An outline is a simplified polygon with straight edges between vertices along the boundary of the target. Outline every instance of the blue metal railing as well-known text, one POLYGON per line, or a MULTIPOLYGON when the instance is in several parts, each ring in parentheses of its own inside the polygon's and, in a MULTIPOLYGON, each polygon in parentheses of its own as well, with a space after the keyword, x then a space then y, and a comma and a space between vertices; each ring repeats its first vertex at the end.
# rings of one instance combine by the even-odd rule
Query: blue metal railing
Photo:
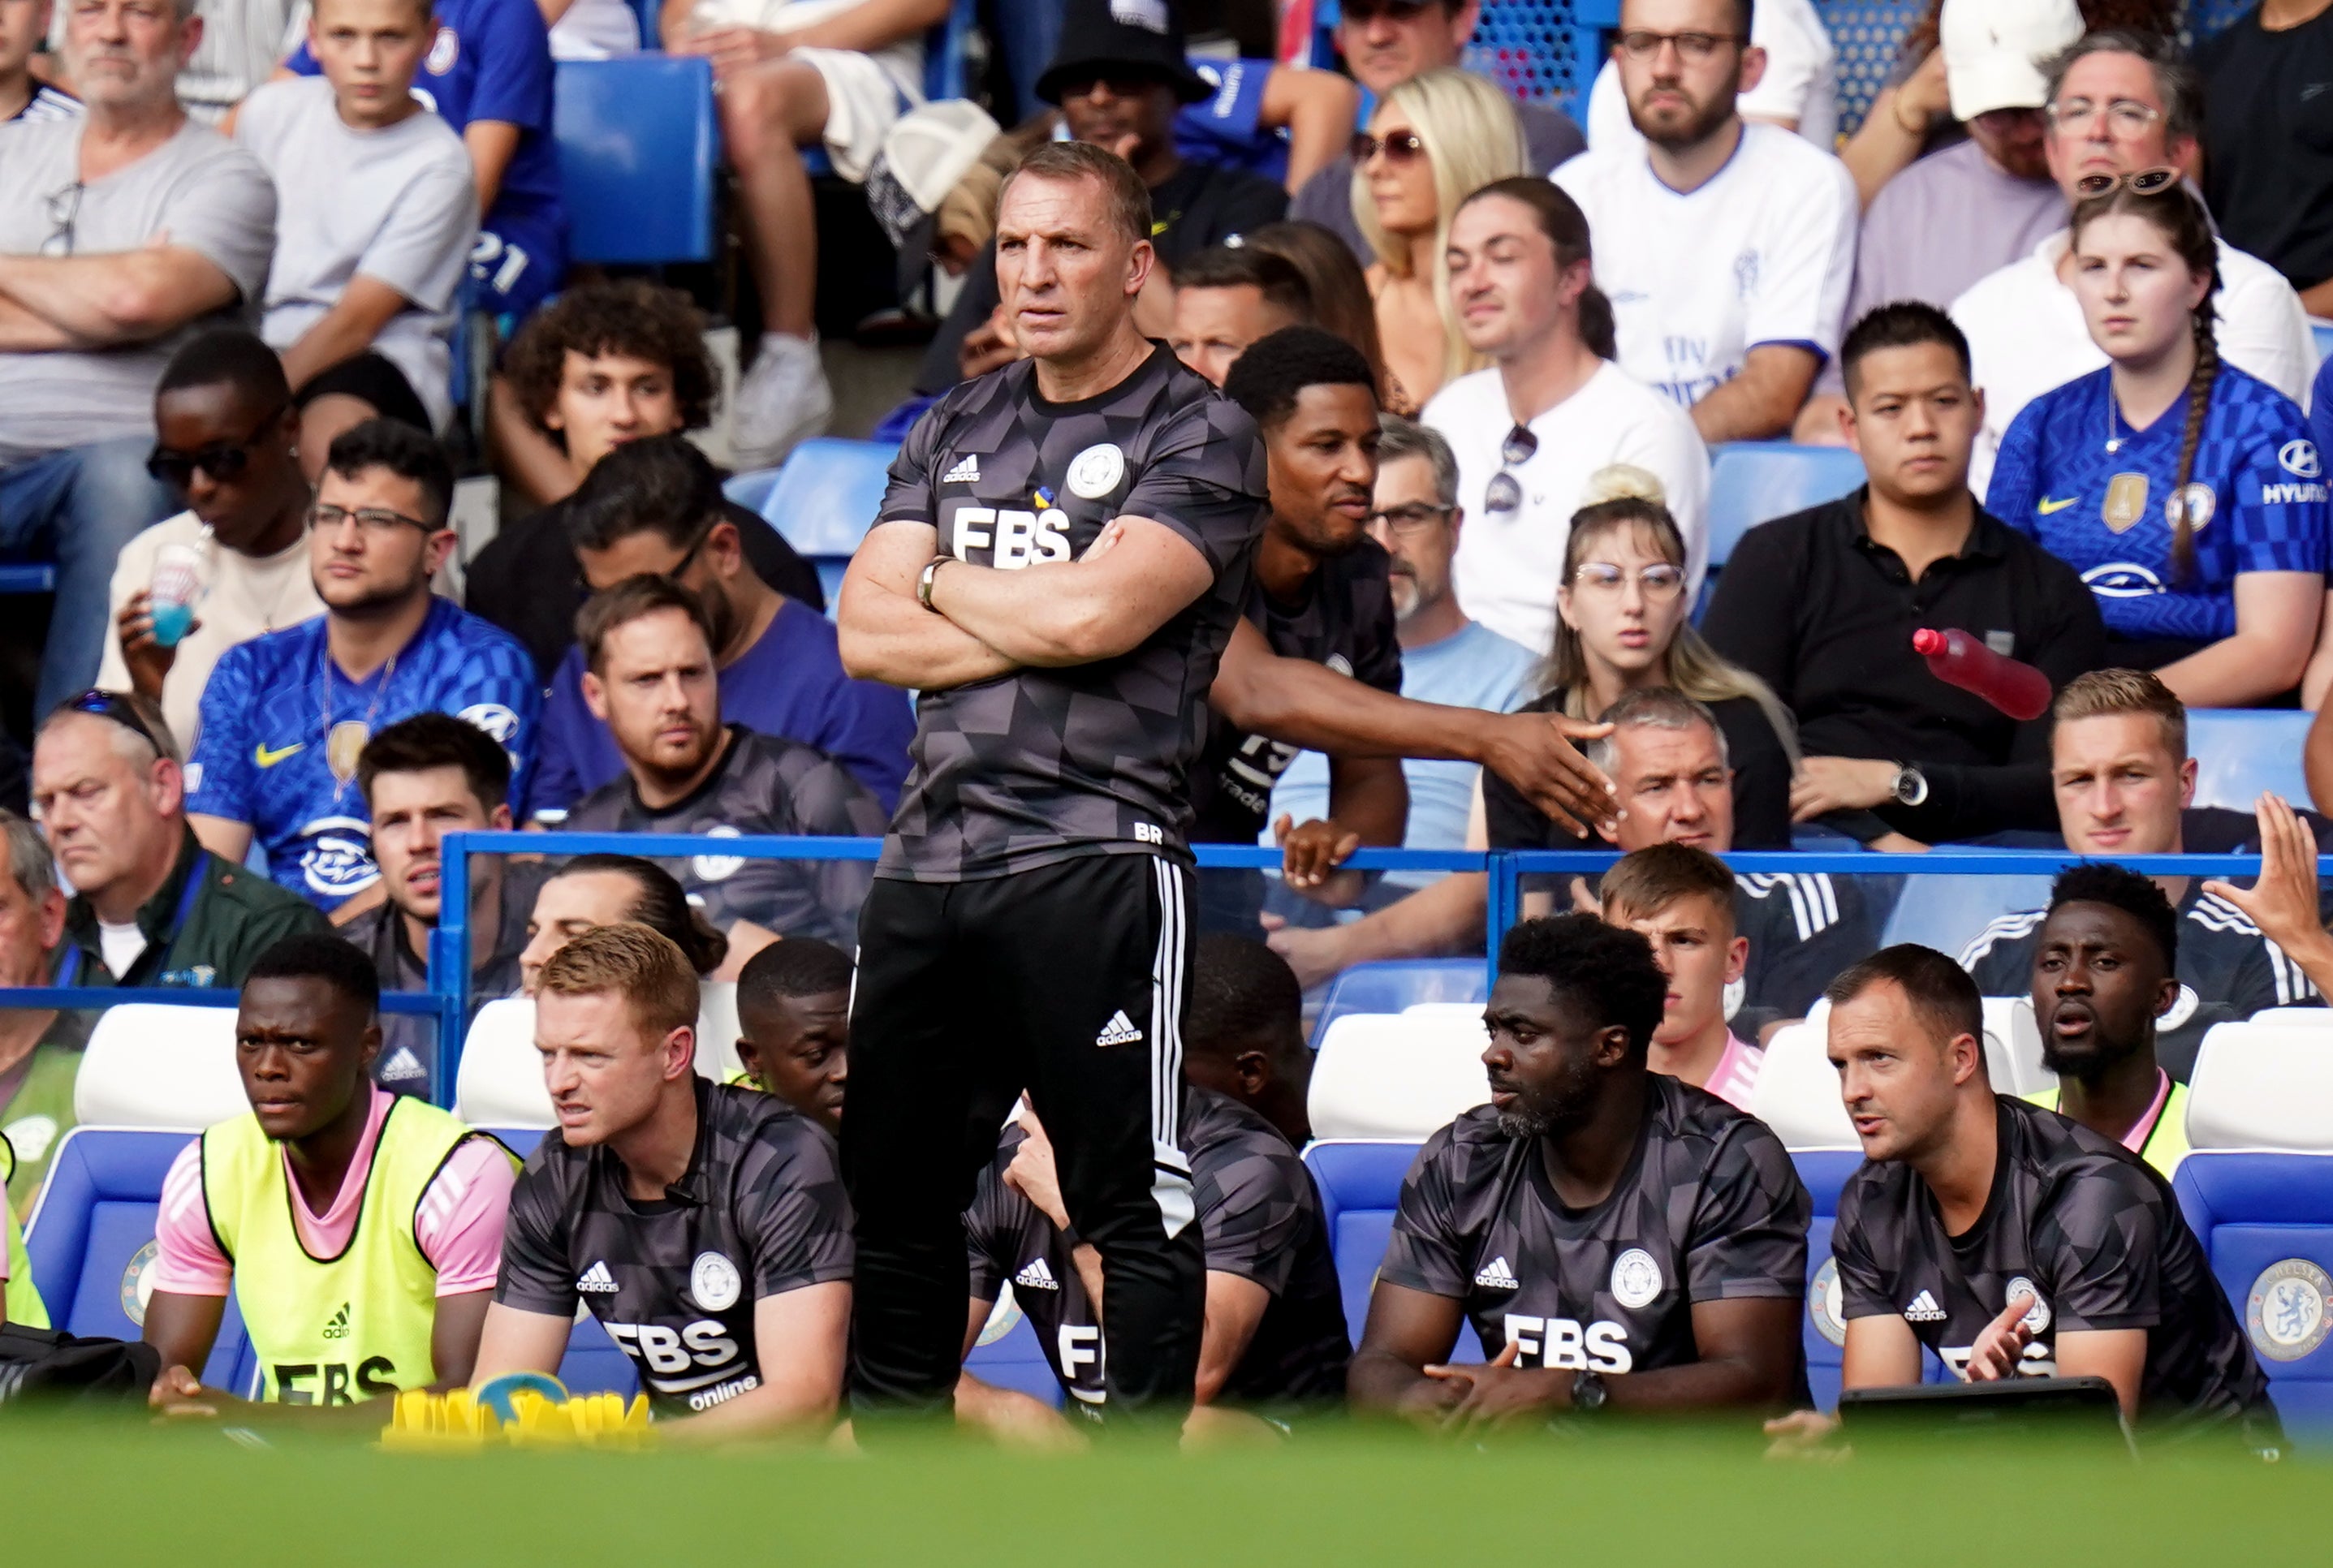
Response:
MULTIPOLYGON (((457 1082, 470 1009, 469 918, 472 856, 496 854, 566 857, 599 852, 677 859, 715 850, 722 856, 746 859, 876 860, 880 851, 878 839, 584 833, 540 834, 512 831, 449 834, 441 844, 443 922, 430 935, 427 991, 383 993, 380 1009, 389 1014, 435 1018, 439 1043, 434 1085, 438 1104, 450 1106, 457 1082)), ((1898 878, 1929 876, 2044 876, 2089 857, 2061 850, 1990 850, 1898 856, 1865 853, 1747 852, 1723 856, 1733 871, 1749 875, 1788 874, 1898 878)), ((1493 964, 1503 935, 1520 918, 1524 876, 1599 874, 1619 858, 1618 850, 1492 852, 1366 848, 1347 863, 1356 869, 1488 873, 1485 961, 1493 964)), ((128 1001, 231 1008, 239 999, 232 989, 44 987, 0 990, 0 1007, 100 1009, 128 1001)), ((2260 872, 2257 855, 2118 856, 2117 863, 2147 875, 2251 877, 2260 872)), ((1280 851, 1252 846, 1199 846, 1195 853, 1200 870, 1277 868, 1280 851)))

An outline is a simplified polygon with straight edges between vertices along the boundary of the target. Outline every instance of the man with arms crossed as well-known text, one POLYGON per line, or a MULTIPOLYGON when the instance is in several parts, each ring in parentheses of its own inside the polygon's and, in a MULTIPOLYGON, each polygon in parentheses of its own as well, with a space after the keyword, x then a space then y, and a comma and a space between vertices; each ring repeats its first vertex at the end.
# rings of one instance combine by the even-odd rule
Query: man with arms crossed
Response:
POLYGON ((821 1127, 760 1090, 708 1084, 694 1072, 698 981, 677 946, 644 926, 626 922, 586 931, 545 962, 536 986, 536 1042, 559 1123, 529 1158, 513 1199, 500 1277, 477 1354, 476 1382, 520 1370, 556 1373, 581 1300, 635 1362, 653 1410, 673 1439, 715 1439, 822 1426, 832 1419, 840 1388, 850 1300, 851 1242, 833 1142, 821 1127))
POLYGON ((261 955, 244 986, 236 1025, 236 1061, 252 1112, 213 1127, 181 1152, 165 1179, 157 1221, 155 1289, 143 1318, 142 1338, 159 1351, 162 1372, 150 1394, 158 1409, 211 1414, 244 1402, 197 1382, 214 1347, 231 1285, 258 1358, 266 1402, 342 1408, 404 1390, 459 1388, 468 1380, 495 1274, 515 1166, 509 1151, 427 1103, 392 1095, 370 1081, 381 1044, 378 980, 364 954, 333 936, 290 936, 261 955))
POLYGON ((1852 1389, 1918 1383, 1924 1345, 1968 1382, 2021 1375, 2103 1376, 2114 1385, 2125 1416, 2151 1436, 2221 1426, 2263 1448, 2281 1442, 2266 1379, 2165 1180, 2112 1140, 2026 1103, 1995 1095, 1986 1076, 1981 998, 1966 973, 1940 952, 1900 943, 1848 969, 1829 987, 1829 1052, 1867 1161, 1842 1190, 1833 1240, 1847 1324, 1842 1386, 1852 1389))
POLYGON ((1800 1322, 1811 1203, 1778 1138, 1747 1114, 1647 1067, 1667 984, 1644 938, 1576 913, 1524 922, 1508 932, 1486 1017, 1491 1100, 1429 1138, 1406 1181, 1349 1381, 1354 1406, 1451 1430, 1540 1423, 1568 1410, 1587 1420, 1602 1410, 1778 1407, 1806 1396, 1800 1322), (1482 1367, 1445 1364, 1467 1319, 1493 1360, 1482 1367))

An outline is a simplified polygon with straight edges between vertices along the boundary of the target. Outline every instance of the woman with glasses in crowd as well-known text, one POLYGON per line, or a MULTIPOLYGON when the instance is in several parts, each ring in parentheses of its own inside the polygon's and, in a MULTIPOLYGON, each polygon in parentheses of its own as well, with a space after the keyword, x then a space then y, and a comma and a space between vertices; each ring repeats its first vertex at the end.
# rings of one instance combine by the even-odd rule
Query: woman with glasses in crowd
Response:
POLYGON ((1486 363, 1467 347, 1453 309, 1445 251, 1453 216, 1469 194, 1494 181, 1524 174, 1525 152, 1520 123, 1511 102, 1499 87, 1455 67, 1425 72, 1392 89, 1354 145, 1353 208, 1357 221, 1377 258, 1367 273, 1386 363, 1385 407, 1413 418, 1443 383, 1486 363))
POLYGON ((2087 177, 2070 229, 2071 283, 2092 338, 2110 363, 2029 402, 2005 434, 1986 497, 1986 509, 2082 572, 2107 627, 2109 663, 2155 671, 2189 708, 2289 704, 2309 663, 2326 599, 2329 511, 2322 464, 2299 407, 2281 393, 2220 359, 2214 326, 2219 254, 2210 218, 2174 169, 2087 177))
MULTIPOLYGON (((1588 503, 1571 520, 1557 605, 1559 618, 1553 647, 1541 673, 1541 695, 1522 709, 1592 721, 1630 690, 1666 686, 1709 707, 1723 737, 1733 774, 1734 850, 1791 848, 1790 784, 1797 760, 1795 727, 1789 712, 1763 681, 1718 656, 1691 626, 1685 547, 1652 474, 1618 464, 1598 474, 1588 503)), ((1579 845, 1498 777, 1485 771, 1482 786, 1491 847, 1562 848, 1579 845)))

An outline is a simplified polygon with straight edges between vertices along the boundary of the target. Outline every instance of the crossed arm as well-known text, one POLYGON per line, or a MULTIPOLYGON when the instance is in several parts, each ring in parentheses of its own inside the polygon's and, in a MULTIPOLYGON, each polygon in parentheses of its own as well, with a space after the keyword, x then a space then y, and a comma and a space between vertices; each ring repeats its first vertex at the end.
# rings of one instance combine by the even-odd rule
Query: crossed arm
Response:
POLYGON ((193 317, 226 307, 237 298, 236 286, 216 264, 191 248, 159 242, 132 251, 82 256, 0 255, 0 351, 45 351, 91 349, 148 339, 172 330, 193 317))
MULTIPOLYGON (((1491 1363, 1465 1366, 1445 1364, 1463 1322, 1462 1302, 1379 1281, 1373 1291, 1367 1325, 1349 1373, 1349 1390, 1356 1410, 1397 1415, 1433 1429, 1455 1431, 1537 1423, 1570 1407, 1575 1369, 1516 1367, 1517 1343, 1512 1341, 1491 1363)), ((1800 1302, 1795 1298, 1722 1299, 1692 1304, 1692 1324, 1700 1358, 1690 1363, 1653 1371, 1609 1374, 1607 1380, 1608 1408, 1620 1410, 1685 1410, 1736 1406, 1781 1408, 1791 1397, 1799 1344, 1800 1302)))
MULTIPOLYGON (((698 1443, 799 1431, 821 1436, 838 1411, 844 1367, 852 1288, 846 1281, 828 1281, 756 1299, 754 1310, 759 1386, 696 1415, 658 1424, 666 1442, 698 1443)), ((525 1371, 556 1373, 567 1346, 572 1319, 495 1304, 488 1309, 477 1352, 473 1387, 507 1372, 525 1371)))
MULTIPOLYGON (((149 1404, 169 1415, 193 1417, 217 1416, 232 1406, 240 1413, 283 1410, 314 1411, 319 1405, 266 1405, 201 1385, 197 1371, 208 1360, 224 1317, 226 1298, 157 1291, 150 1300, 142 1332, 143 1342, 157 1348, 162 1370, 149 1393, 149 1404)), ((443 1392, 469 1383, 481 1347, 481 1334, 493 1295, 489 1289, 437 1297, 431 1333, 431 1355, 437 1380, 427 1385, 427 1391, 443 1392)), ((360 1404, 332 1409, 364 1412, 346 1419, 380 1424, 385 1410, 360 1404)))

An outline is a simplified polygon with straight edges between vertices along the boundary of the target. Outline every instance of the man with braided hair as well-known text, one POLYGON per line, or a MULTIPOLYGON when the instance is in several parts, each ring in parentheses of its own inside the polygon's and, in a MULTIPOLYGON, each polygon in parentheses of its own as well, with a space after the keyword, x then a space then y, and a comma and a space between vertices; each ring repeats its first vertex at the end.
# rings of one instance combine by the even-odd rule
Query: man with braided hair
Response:
POLYGON ((2286 394, 2222 360, 2214 323, 2224 262, 2203 206, 2167 169, 2086 177, 2071 230, 2072 288, 2108 366, 2037 397, 2019 415, 2004 438, 1988 500, 1990 510, 2080 571, 2099 602, 2114 663, 2155 671, 2187 706, 2239 707, 2263 704, 2299 685, 2316 637, 2328 559, 2328 489, 2300 409, 2286 394))

